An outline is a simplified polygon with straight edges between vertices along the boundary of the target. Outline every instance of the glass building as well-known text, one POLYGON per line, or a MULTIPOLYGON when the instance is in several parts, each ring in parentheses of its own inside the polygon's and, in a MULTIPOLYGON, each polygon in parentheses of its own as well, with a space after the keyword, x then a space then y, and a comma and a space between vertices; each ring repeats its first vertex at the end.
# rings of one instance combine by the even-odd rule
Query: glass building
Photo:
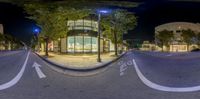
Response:
MULTIPOLYGON (((91 18, 84 18, 86 19, 73 20, 69 20, 67 24, 68 24, 68 28, 69 32, 67 34, 66 38, 62 38, 58 41, 54 41, 54 51, 57 51, 71 53, 88 53, 97 52, 98 48, 98 37, 97 39, 98 31, 98 22, 91 18)), ((107 52, 114 51, 114 45, 109 41, 111 40, 101 37, 100 44, 101 44, 100 46, 101 52, 107 52)))
POLYGON ((68 24, 69 28, 68 29, 69 31, 67 35, 67 52, 97 52, 97 44, 98 24, 97 22, 92 20, 88 20, 82 19, 83 20, 69 21, 68 20, 68 24))

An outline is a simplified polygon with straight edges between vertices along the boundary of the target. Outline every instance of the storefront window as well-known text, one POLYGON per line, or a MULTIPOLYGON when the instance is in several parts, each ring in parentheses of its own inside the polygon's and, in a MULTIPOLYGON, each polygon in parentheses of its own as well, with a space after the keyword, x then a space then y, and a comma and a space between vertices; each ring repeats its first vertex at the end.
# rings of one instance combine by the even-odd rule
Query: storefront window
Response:
POLYGON ((74 37, 68 37, 68 52, 74 52, 74 37))
POLYGON ((91 37, 87 36, 84 36, 84 52, 91 52, 91 37))
POLYGON ((97 39, 96 37, 84 36, 85 37, 81 36, 72 36, 68 37, 68 48, 67 46, 68 52, 74 52, 74 46, 75 48, 75 52, 97 52, 97 39))
POLYGON ((77 36, 75 37, 76 41, 75 46, 75 51, 78 52, 83 52, 83 36, 77 36))
POLYGON ((78 20, 74 21, 70 20, 68 22, 68 26, 69 26, 68 30, 74 30, 72 29, 79 30, 85 29, 88 30, 97 31, 98 29, 98 23, 96 21, 90 20, 78 20))
POLYGON ((97 52, 97 38, 96 37, 92 37, 92 52, 97 52))

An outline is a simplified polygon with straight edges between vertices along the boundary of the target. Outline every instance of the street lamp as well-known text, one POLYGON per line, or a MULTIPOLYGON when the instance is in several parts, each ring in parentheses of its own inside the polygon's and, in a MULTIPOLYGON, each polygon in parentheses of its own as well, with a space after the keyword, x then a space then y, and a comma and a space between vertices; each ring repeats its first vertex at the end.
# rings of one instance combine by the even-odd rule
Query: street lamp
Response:
POLYGON ((37 28, 35 28, 34 31, 34 33, 39 33, 41 31, 37 28))
POLYGON ((34 33, 35 38, 36 37, 38 47, 37 50, 39 50, 39 41, 38 37, 40 30, 39 28, 35 28, 33 31, 34 33))
POLYGON ((107 10, 99 10, 98 13, 98 55, 97 62, 101 62, 100 51, 100 33, 101 35, 100 31, 101 32, 100 28, 101 14, 105 14, 110 12, 107 10))

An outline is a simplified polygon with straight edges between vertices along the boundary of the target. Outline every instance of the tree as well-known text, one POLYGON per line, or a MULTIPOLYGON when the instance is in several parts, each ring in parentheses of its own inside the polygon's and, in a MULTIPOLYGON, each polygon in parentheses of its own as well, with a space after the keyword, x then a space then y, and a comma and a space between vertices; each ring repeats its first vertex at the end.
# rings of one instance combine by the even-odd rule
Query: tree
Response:
MULTIPOLYGON (((3 46, 5 39, 3 35, 3 34, 0 33, 0 47, 3 46)), ((1 51, 1 47, 0 49, 1 51)))
POLYGON ((5 40, 4 35, 0 33, 0 41, 4 41, 5 40))
POLYGON ((58 39, 60 37, 66 36, 68 31, 67 22, 69 20, 74 20, 82 18, 86 16, 88 16, 90 11, 87 9, 78 9, 66 7, 58 5, 55 3, 31 3, 29 4, 25 4, 24 7, 26 11, 30 16, 31 17, 27 17, 29 18, 35 20, 37 24, 42 30, 40 34, 39 33, 39 37, 44 39, 46 46, 45 55, 48 56, 48 43, 49 41, 58 39))
MULTIPOLYGON (((140 4, 142 3, 127 1, 109 0, 105 0, 107 1, 103 0, 48 0, 52 2, 55 1, 54 3, 59 3, 57 4, 64 5, 70 7, 88 7, 92 8, 91 7, 95 8, 102 7, 116 7, 131 8, 136 7, 140 4)), ((21 6, 22 5, 29 2, 47 2, 47 0, 0 0, 0 2, 11 3, 16 4, 21 6)))
POLYGON ((188 30, 182 30, 181 36, 183 41, 183 42, 187 43, 187 49, 189 52, 189 45, 193 43, 193 39, 195 36, 194 30, 193 32, 191 29, 186 29, 188 30))
MULTIPOLYGON (((52 2, 43 2, 43 0, 34 0, 34 2, 30 2, 30 0, 23 0, 18 4, 20 5, 25 3, 24 7, 25 11, 31 16, 28 18, 35 20, 38 26, 42 27, 42 31, 40 35, 39 36, 44 38, 46 43, 46 55, 48 55, 47 46, 49 40, 53 40, 56 39, 61 36, 66 35, 67 31, 67 20, 74 20, 82 18, 89 15, 91 11, 91 13, 97 12, 96 11, 96 9, 103 7, 112 7, 110 6, 117 7, 124 7, 129 8, 138 6, 138 3, 125 1, 116 1, 110 0, 106 1, 100 0, 82 0, 78 1, 74 0, 75 1, 67 0, 52 2)), ((10 1, 14 1, 16 0, 12 0, 10 1)))
POLYGON ((117 9, 115 10, 110 14, 106 17, 104 18, 103 19, 101 23, 103 24, 101 24, 104 29, 103 34, 104 35, 110 39, 111 39, 112 43, 116 44, 115 45, 115 53, 116 57, 118 55, 117 50, 118 52, 118 48, 117 45, 119 44, 123 44, 123 37, 122 37, 125 32, 129 32, 127 31, 130 30, 134 29, 137 24, 137 19, 135 15, 133 15, 135 14, 127 11, 128 10, 121 9, 117 9))
POLYGON ((5 49, 8 50, 9 48, 10 43, 12 46, 12 44, 14 41, 13 42, 13 37, 11 35, 5 34, 4 33, 5 43, 5 49))
POLYGON ((163 51, 163 46, 166 45, 164 46, 169 46, 170 43, 174 37, 173 31, 165 30, 161 30, 163 31, 158 31, 158 35, 157 33, 156 37, 158 41, 157 41, 159 46, 161 46, 162 47, 162 51, 163 51))
POLYGON ((20 46, 21 45, 20 41, 16 38, 15 39, 12 35, 8 34, 1 34, 0 32, 0 46, 4 46, 7 51, 9 48, 9 44, 12 51, 12 49, 16 49, 16 46, 20 46), (14 45, 15 45, 15 46, 14 47, 14 45))
POLYGON ((198 47, 200 47, 200 33, 199 31, 196 35, 196 38, 198 47))

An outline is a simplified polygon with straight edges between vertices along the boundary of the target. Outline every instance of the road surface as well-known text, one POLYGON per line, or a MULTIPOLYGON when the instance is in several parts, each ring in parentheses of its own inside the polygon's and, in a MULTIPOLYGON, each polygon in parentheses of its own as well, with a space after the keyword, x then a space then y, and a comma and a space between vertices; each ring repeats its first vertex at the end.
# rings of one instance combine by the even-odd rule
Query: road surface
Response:
POLYGON ((0 99, 200 99, 200 87, 199 89, 200 82, 200 64, 198 55, 193 53, 191 55, 179 54, 174 54, 168 53, 164 54, 147 52, 143 53, 138 51, 127 52, 122 58, 115 62, 110 65, 107 70, 98 74, 90 76, 84 77, 75 77, 63 74, 55 71, 48 67, 51 65, 45 62, 32 52, 26 51, 21 50, 11 54, 11 52, 4 53, 3 57, 0 54, 0 99))

